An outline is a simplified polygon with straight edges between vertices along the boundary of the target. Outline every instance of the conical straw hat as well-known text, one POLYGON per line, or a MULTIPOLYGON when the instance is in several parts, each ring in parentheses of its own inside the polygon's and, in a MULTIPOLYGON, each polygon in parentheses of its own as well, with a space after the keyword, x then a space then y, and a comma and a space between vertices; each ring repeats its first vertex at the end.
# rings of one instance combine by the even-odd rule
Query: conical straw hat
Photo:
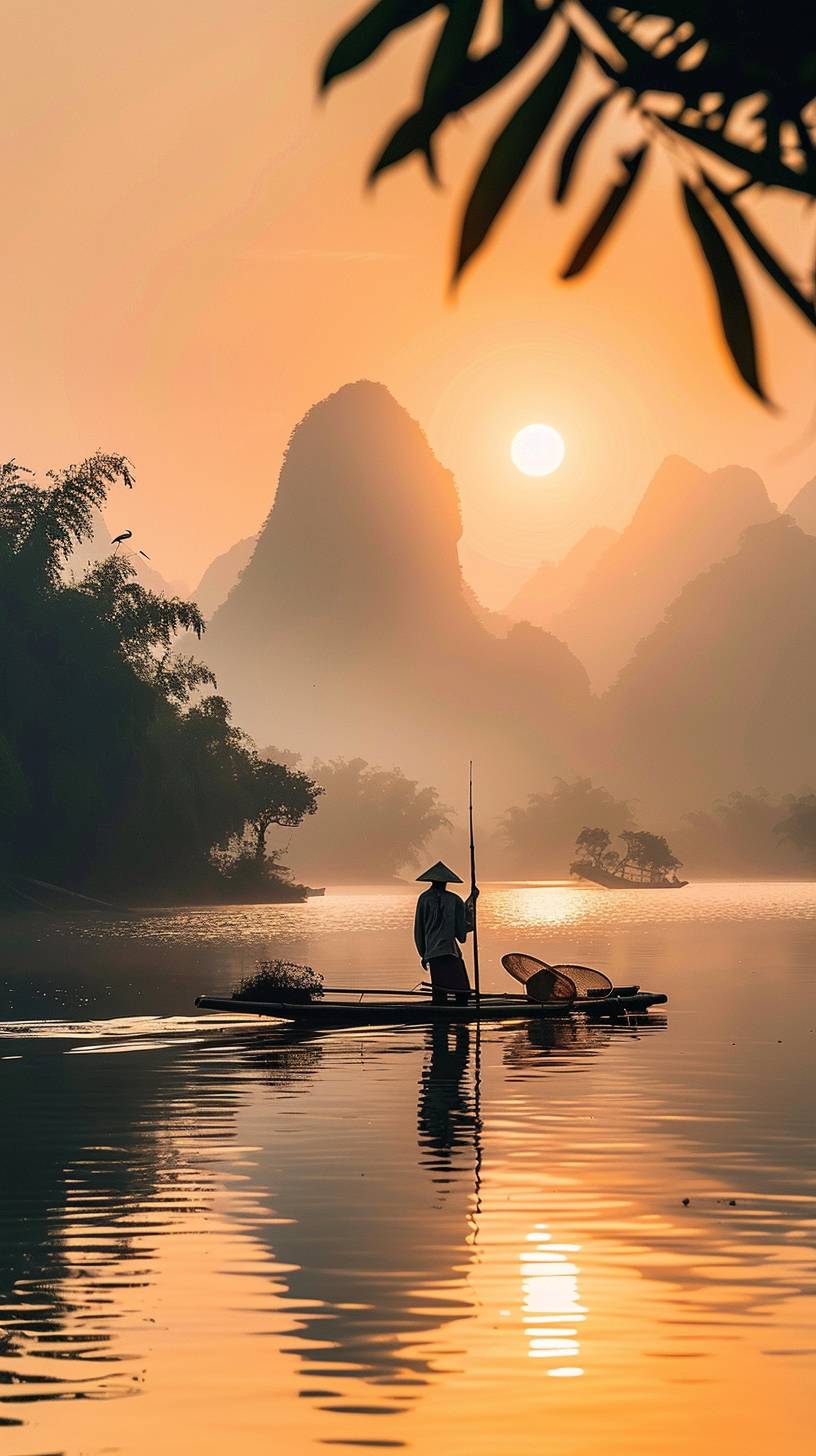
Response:
POLYGON ((463 883, 459 876, 441 861, 438 861, 417 878, 417 882, 463 883))

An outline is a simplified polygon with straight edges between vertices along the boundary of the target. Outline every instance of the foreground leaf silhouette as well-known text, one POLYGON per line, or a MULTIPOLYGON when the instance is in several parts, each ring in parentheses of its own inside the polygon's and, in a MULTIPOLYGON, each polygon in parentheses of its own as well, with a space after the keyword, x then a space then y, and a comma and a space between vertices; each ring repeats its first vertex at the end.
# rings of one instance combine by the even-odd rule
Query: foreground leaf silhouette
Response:
POLYGON ((620 156, 626 176, 612 188, 563 275, 571 278, 584 269, 629 202, 646 156, 655 145, 665 147, 677 167, 689 220, 716 292, 725 340, 743 380, 760 400, 769 402, 759 374, 750 305, 725 233, 731 233, 812 325, 816 319, 813 272, 804 285, 765 242, 760 241, 745 210, 735 199, 771 186, 810 198, 816 195, 816 53, 807 43, 799 0, 780 0, 772 9, 762 0, 662 0, 659 9, 645 13, 592 0, 554 0, 547 6, 532 0, 503 0, 499 38, 481 53, 473 47, 482 19, 489 16, 487 0, 449 0, 442 5, 420 0, 378 0, 334 44, 322 70, 322 88, 368 62, 394 34, 438 9, 446 13, 428 64, 420 105, 399 124, 382 147, 371 172, 372 178, 419 152, 437 180, 434 144, 445 121, 507 82, 540 46, 549 52, 545 72, 515 108, 491 144, 466 203, 454 271, 458 278, 487 240, 510 197, 558 117, 579 67, 602 89, 576 123, 561 156, 555 187, 555 201, 563 203, 587 142, 605 122, 609 100, 625 92, 642 129, 642 143, 620 156), (709 196, 718 200, 723 226, 708 205, 709 196))

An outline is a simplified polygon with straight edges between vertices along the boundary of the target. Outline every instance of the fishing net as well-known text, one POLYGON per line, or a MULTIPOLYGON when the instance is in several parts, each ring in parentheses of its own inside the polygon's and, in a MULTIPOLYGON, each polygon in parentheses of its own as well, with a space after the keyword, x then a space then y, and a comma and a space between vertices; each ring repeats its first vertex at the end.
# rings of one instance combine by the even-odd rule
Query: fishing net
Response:
POLYGON ((595 997, 608 995, 612 989, 612 982, 605 974, 592 968, 578 965, 562 964, 552 966, 538 958, 524 953, 509 953, 502 957, 502 964, 511 976, 522 984, 528 986, 532 978, 536 977, 536 993, 539 984, 538 977, 542 970, 550 970, 558 973, 572 984, 578 997, 595 997))
POLYGON ((535 957, 520 953, 509 953, 502 957, 502 964, 509 974, 524 985, 530 998, 539 1001, 550 1001, 561 1000, 568 1002, 574 1000, 576 992, 575 987, 568 973, 564 974, 561 969, 553 967, 535 957))
POLYGON ((514 979, 525 985, 530 977, 542 968, 547 968, 547 963, 536 957, 522 953, 515 952, 506 954, 501 958, 502 965, 514 979))
POLYGON ((586 966, 559 963, 555 968, 573 982, 579 997, 607 996, 613 989, 612 980, 602 972, 586 966))
POLYGON ((576 995, 575 987, 571 980, 555 968, 544 965, 525 981, 526 992, 529 999, 538 1002, 563 1002, 565 1006, 571 1005, 576 995))

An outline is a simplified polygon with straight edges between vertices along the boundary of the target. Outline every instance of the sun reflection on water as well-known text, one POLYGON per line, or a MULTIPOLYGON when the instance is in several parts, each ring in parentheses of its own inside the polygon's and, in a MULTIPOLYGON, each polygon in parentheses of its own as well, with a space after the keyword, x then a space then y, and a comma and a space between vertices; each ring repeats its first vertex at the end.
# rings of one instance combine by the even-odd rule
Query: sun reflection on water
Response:
MULTIPOLYGON (((522 1316, 527 1337, 529 1357, 562 1362, 575 1361, 579 1356, 578 1326, 587 1318, 587 1309, 580 1301, 578 1285, 578 1267, 569 1256, 580 1253, 580 1245, 554 1243, 545 1225, 538 1225, 526 1238, 534 1247, 521 1253, 523 1299, 522 1316)), ((583 1375, 583 1369, 575 1363, 554 1365, 546 1373, 551 1376, 570 1377, 583 1375)))
POLYGON ((491 917, 498 927, 512 927, 518 932, 531 928, 564 927, 587 919, 587 902, 595 892, 583 892, 568 884, 554 883, 536 886, 518 886, 499 889, 494 892, 491 917))
POLYGON ((328 1448, 402 1450, 409 1456, 539 1456, 545 1446, 563 1456, 741 1456, 765 1450, 812 1456, 815 1177, 812 1149, 816 886, 693 886, 677 895, 517 884, 486 888, 480 901, 484 989, 508 989, 499 957, 509 949, 595 965, 670 994, 668 1013, 636 1025, 562 1020, 510 1027, 394 1028, 313 1033, 190 1015, 194 993, 224 987, 258 955, 286 954, 311 962, 338 983, 410 984, 413 887, 316 899, 305 905, 158 914, 122 926, 123 943, 112 949, 106 923, 76 933, 36 927, 36 945, 0 936, 0 976, 8 1021, 0 1034, 0 1081, 9 1116, 0 1130, 0 1452, 175 1456, 181 1446, 203 1456, 268 1456, 271 1429, 281 1451, 317 1456, 328 1448))

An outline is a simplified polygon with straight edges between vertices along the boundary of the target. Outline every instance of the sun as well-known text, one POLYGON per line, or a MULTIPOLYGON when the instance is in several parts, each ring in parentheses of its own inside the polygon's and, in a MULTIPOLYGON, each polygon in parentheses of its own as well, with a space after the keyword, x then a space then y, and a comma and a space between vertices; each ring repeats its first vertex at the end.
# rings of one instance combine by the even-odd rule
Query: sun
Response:
POLYGON ((565 457, 565 445, 561 434, 552 426, 542 423, 531 423, 518 431, 512 441, 510 451, 512 461, 518 470, 529 476, 540 477, 548 475, 558 469, 565 457))

